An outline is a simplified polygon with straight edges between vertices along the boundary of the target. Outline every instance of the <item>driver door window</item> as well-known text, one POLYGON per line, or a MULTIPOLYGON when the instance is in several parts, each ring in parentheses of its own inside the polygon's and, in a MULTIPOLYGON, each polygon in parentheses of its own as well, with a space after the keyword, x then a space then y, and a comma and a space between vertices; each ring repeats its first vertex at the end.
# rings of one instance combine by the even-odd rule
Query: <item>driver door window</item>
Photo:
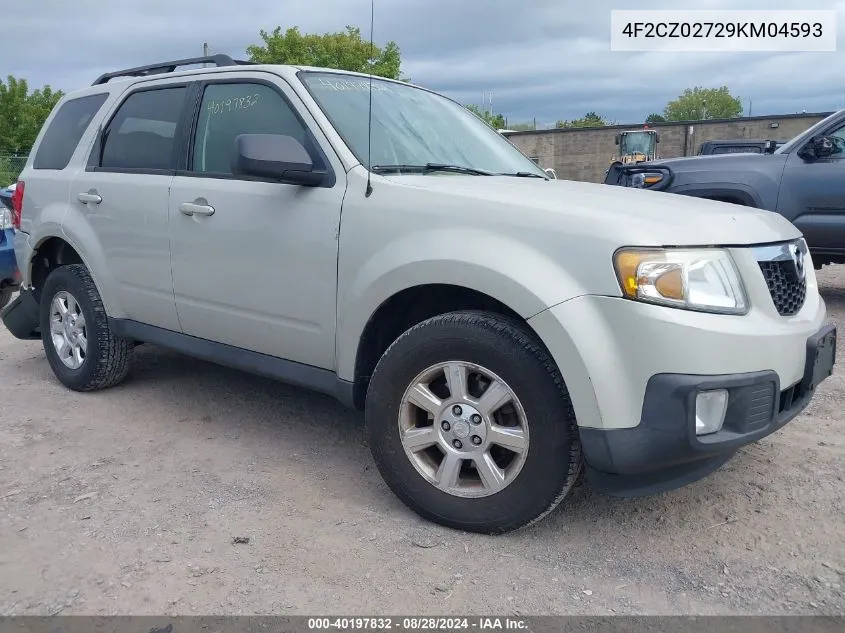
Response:
POLYGON ((192 172, 202 174, 231 175, 231 164, 235 149, 235 139, 242 134, 275 134, 291 136, 307 147, 306 129, 284 98, 270 86, 257 83, 221 83, 207 86, 203 96, 192 153, 192 172))
POLYGON ((834 151, 830 156, 830 158, 834 158, 841 159, 845 158, 845 124, 838 129, 832 132, 829 136, 834 139, 834 151))

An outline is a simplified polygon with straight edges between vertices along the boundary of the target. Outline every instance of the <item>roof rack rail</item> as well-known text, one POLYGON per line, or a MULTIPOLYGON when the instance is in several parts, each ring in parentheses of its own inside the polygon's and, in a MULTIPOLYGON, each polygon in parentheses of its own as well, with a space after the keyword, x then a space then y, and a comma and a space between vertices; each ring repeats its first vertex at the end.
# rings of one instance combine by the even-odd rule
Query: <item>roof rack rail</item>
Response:
POLYGON ((218 67, 241 65, 250 65, 254 62, 242 60, 236 60, 227 55, 222 54, 169 61, 127 69, 101 75, 92 85, 106 84, 109 80, 120 77, 137 77, 174 72, 178 67, 199 64, 213 64, 218 67))

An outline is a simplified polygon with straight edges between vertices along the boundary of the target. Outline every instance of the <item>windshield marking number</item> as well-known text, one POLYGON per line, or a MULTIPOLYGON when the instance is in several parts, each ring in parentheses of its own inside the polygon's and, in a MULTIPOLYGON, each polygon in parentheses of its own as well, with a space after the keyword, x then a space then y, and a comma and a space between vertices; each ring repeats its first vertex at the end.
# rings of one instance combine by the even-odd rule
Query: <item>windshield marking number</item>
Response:
POLYGON ((217 100, 208 101, 207 109, 210 115, 215 115, 245 110, 254 107, 259 101, 260 94, 256 94, 251 96, 224 98, 217 100))
MULTIPOLYGON (((324 78, 320 78, 319 81, 320 86, 338 92, 369 92, 370 81, 363 79, 359 80, 351 80, 343 79, 331 80, 324 78)), ((373 91, 384 92, 388 93, 393 92, 390 88, 377 82, 373 82, 373 91)))

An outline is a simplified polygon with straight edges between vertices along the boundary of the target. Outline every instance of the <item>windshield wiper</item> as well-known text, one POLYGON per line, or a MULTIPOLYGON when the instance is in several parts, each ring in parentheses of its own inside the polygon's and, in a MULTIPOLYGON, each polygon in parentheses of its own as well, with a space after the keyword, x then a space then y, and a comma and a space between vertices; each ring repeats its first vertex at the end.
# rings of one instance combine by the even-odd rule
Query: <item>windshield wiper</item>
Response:
POLYGON ((494 174, 491 172, 464 166, 436 163, 428 163, 423 165, 404 164, 386 165, 376 165, 371 167, 372 171, 379 173, 397 173, 405 171, 412 172, 424 173, 436 171, 445 171, 458 173, 489 176, 494 174))
POLYGON ((548 178, 532 172, 520 171, 522 172, 510 173, 502 173, 496 175, 515 177, 522 177, 529 178, 527 177, 535 178, 539 178, 547 180, 548 178))

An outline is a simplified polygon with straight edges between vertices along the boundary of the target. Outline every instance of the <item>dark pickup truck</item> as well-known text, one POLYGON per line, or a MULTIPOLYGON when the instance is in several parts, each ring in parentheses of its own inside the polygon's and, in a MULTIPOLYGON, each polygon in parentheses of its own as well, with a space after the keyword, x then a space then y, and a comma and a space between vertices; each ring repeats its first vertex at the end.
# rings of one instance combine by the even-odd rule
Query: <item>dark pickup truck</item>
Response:
POLYGON ((703 142, 700 147, 697 155, 708 155, 732 153, 773 153, 776 149, 785 144, 785 141, 760 140, 752 139, 735 139, 733 140, 711 140, 703 142))
POLYGON ((805 235, 816 268, 833 263, 845 263, 845 110, 841 110, 816 124, 771 153, 733 153, 660 160, 634 165, 612 164, 606 174, 604 184, 632 187, 712 199, 776 212, 787 218, 805 235))

